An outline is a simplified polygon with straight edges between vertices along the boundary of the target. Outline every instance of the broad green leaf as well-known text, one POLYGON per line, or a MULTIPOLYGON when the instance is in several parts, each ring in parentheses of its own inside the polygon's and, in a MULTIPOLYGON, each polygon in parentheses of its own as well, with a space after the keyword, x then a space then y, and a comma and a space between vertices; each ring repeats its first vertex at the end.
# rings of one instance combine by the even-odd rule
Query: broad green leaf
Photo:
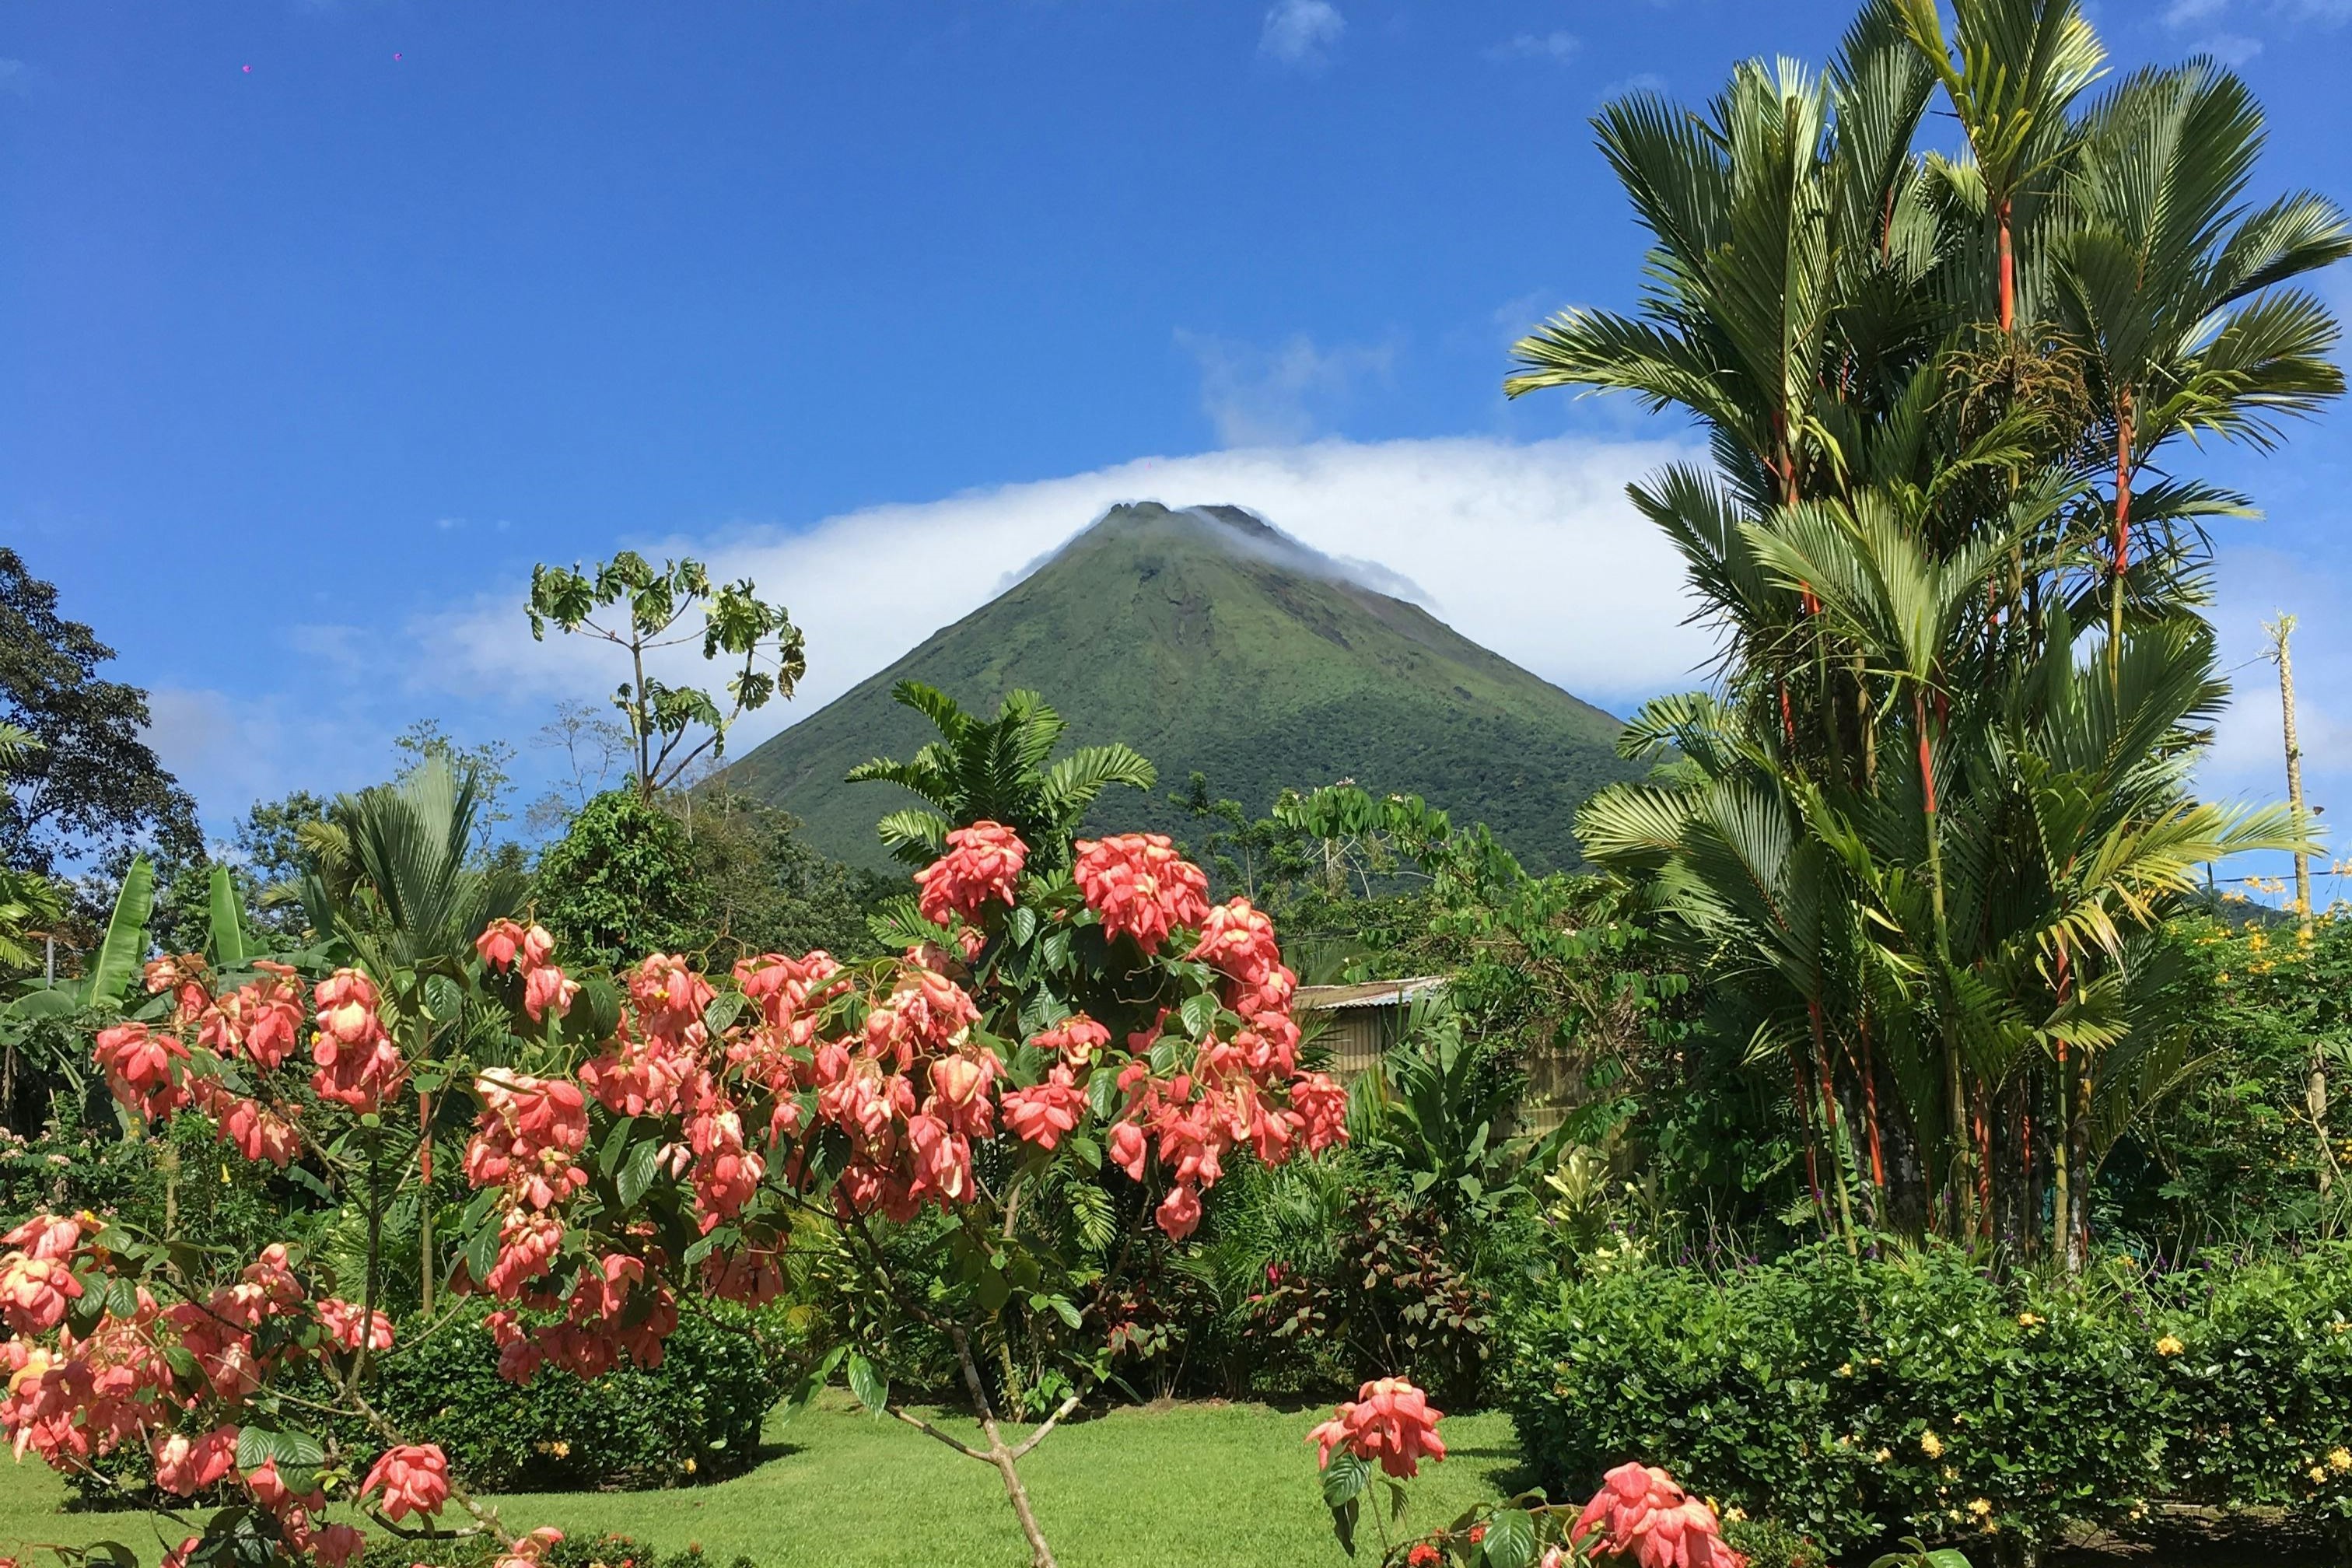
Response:
POLYGON ((1343 1448, 1334 1450, 1323 1470, 1321 1487, 1327 1506, 1335 1510, 1357 1498, 1369 1481, 1371 1472, 1370 1465, 1359 1456, 1343 1448))
POLYGON ((866 1408, 877 1416, 886 1413, 888 1397, 887 1383, 877 1368, 863 1355, 852 1353, 847 1361, 847 1379, 852 1392, 866 1408))
POLYGON ((1537 1538, 1533 1517, 1522 1509, 1504 1509, 1490 1516, 1482 1545, 1488 1568, 1526 1568, 1535 1558, 1537 1538))
POLYGON ((144 854, 133 858, 117 899, 91 973, 89 997, 91 1003, 121 1007, 131 994, 132 984, 140 973, 148 940, 148 925, 153 902, 153 867, 144 854))
POLYGON ((246 962, 247 951, 242 920, 242 908, 230 870, 226 865, 216 864, 212 868, 209 885, 210 944, 215 966, 224 969, 238 967, 246 962))
POLYGON ((636 1145, 632 1151, 615 1180, 615 1187, 623 1207, 634 1207, 643 1197, 652 1184, 659 1166, 660 1144, 649 1137, 636 1145))

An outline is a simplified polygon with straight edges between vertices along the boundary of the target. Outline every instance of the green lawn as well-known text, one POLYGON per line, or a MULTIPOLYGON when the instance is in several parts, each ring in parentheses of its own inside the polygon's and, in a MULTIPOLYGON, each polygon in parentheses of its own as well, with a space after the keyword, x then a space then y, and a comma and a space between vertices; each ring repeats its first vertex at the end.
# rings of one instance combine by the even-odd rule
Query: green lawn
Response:
MULTIPOLYGON (((789 1424, 771 1426, 766 1460, 750 1474, 719 1484, 659 1492, 522 1495, 499 1500, 509 1526, 552 1524, 569 1532, 622 1531, 667 1551, 698 1542, 721 1563, 740 1552, 772 1568, 823 1564, 849 1568, 1023 1568, 1028 1556, 993 1473, 895 1422, 876 1422, 835 1394, 789 1424)), ((1322 1414, 1243 1404, 1120 1409, 1054 1433, 1023 1467, 1041 1521, 1065 1568, 1124 1568, 1147 1560, 1158 1568, 1308 1568, 1343 1563, 1316 1490, 1313 1452, 1303 1437, 1322 1414)), ((31 1459, 0 1470, 0 1549, 121 1538, 152 1563, 161 1552, 146 1515, 60 1511, 63 1485, 31 1459)), ((1500 1489, 1518 1461, 1509 1421, 1500 1414, 1449 1417, 1445 1430, 1452 1457, 1416 1483, 1409 1523, 1435 1524, 1500 1489)), ((403 1563, 393 1542, 371 1549, 373 1568, 403 1563)))

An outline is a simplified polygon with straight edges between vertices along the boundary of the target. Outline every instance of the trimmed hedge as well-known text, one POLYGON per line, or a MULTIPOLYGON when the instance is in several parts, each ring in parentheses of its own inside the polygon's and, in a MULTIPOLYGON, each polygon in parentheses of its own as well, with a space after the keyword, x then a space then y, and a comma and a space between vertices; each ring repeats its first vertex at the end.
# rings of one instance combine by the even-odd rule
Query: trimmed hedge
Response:
POLYGON ((2155 1500, 2278 1506, 2344 1519, 2352 1509, 2352 1248, 2334 1247, 2242 1267, 2206 1267, 2146 1281, 2126 1265, 2076 1287, 2030 1279, 1993 1281, 1943 1247, 1857 1261, 1834 1246, 1718 1279, 1693 1270, 1639 1265, 1593 1273, 1513 1319, 1506 1396, 1529 1461, 1559 1495, 1579 1495, 1629 1456, 1663 1465, 1720 1505, 1789 1523, 1838 1554, 1911 1533, 1945 1541, 1998 1532, 2037 1543, 2057 1540, 2066 1523, 2129 1524, 2155 1500))
MULTIPOLYGON (((755 1463, 763 1417, 781 1394, 787 1369, 772 1359, 749 1331, 749 1315, 713 1302, 714 1315, 687 1314, 668 1340, 662 1366, 648 1372, 625 1366, 590 1382, 558 1369, 542 1368, 527 1386, 509 1384, 497 1376, 498 1352, 477 1316, 460 1320, 383 1362, 374 1401, 389 1420, 413 1441, 439 1443, 454 1473, 470 1487, 491 1490, 666 1487, 700 1482, 740 1472, 755 1463)), ((367 1435, 354 1430, 348 1438, 357 1450, 371 1446, 367 1435)))
MULTIPOLYGON (((706 1303, 709 1312, 686 1315, 667 1342, 662 1366, 648 1372, 625 1366, 590 1382, 556 1368, 542 1368, 529 1384, 516 1385, 498 1377, 498 1352, 482 1322, 480 1304, 428 1335, 421 1320, 402 1321, 370 1399, 408 1441, 440 1445, 455 1479, 482 1491, 646 1489, 694 1484, 740 1473, 757 1462, 761 1426, 793 1369, 753 1337, 753 1314, 721 1303, 706 1303)), ((152 1468, 144 1446, 127 1443, 88 1476, 68 1476, 68 1483, 91 1504, 115 1504, 147 1488, 152 1468)), ((369 1459, 383 1446, 377 1433, 354 1417, 338 1422, 335 1435, 345 1452, 369 1459)))

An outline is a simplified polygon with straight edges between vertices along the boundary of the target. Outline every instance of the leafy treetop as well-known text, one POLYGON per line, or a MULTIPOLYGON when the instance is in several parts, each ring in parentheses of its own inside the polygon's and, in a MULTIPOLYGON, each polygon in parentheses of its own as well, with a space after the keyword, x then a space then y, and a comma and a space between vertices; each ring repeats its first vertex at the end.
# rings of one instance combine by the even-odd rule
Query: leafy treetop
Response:
POLYGON ((586 633, 628 651, 632 676, 616 688, 612 700, 624 716, 633 742, 637 789, 647 799, 676 784, 704 753, 723 757, 727 730, 737 719, 781 695, 788 699, 805 668, 803 637, 782 605, 761 600, 750 579, 714 587, 706 564, 691 559, 667 561, 658 571, 636 552, 625 551, 590 571, 535 565, 527 612, 534 637, 543 640, 549 622, 565 633, 586 633), (647 658, 699 639, 706 662, 725 655, 742 662, 724 689, 728 707, 705 688, 670 685, 646 671, 647 658), (625 605, 622 617, 599 621, 597 612, 625 605), (698 606, 703 619, 698 631, 688 620, 698 606), (709 731, 689 745, 697 728, 709 731))

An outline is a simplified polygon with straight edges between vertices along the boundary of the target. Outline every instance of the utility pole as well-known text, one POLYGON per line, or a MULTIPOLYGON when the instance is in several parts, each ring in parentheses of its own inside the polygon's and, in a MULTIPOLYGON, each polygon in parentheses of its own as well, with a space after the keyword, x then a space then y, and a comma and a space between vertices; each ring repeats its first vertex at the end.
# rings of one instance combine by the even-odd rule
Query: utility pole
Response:
MULTIPOLYGON (((2271 635, 2273 658, 2279 671, 2289 805, 2299 826, 2308 827, 2302 778, 2302 755, 2296 731, 2294 694, 2289 640, 2298 623, 2295 616, 2283 613, 2264 628, 2271 635)), ((2307 940, 2314 934, 2308 854, 2299 849, 2294 855, 2297 909, 2302 937, 2307 940)))

